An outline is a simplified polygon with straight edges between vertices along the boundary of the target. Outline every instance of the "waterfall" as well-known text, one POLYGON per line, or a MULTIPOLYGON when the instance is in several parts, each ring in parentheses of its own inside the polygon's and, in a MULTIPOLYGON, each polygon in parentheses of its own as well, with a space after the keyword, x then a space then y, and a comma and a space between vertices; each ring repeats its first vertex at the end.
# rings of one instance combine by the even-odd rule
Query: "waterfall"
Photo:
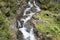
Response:
MULTIPOLYGON (((28 5, 29 7, 24 10, 23 16, 28 16, 25 18, 21 18, 20 21, 23 21, 23 25, 22 28, 19 28, 19 31, 21 31, 23 35, 24 40, 36 40, 35 36, 34 35, 33 27, 30 28, 30 32, 28 32, 26 26, 25 28, 25 24, 26 24, 28 20, 30 20, 35 13, 40 11, 42 10, 38 7, 40 6, 37 6, 34 0, 32 4, 31 1, 28 1, 28 5), (32 6, 33 7, 35 7, 36 11, 35 12, 31 11, 32 6), (29 14, 25 13, 29 11, 30 13, 29 14)), ((21 24, 18 20, 17 23, 18 21, 18 26, 22 27, 21 26, 21 24)), ((28 27, 29 27, 29 26, 28 25, 28 27)))

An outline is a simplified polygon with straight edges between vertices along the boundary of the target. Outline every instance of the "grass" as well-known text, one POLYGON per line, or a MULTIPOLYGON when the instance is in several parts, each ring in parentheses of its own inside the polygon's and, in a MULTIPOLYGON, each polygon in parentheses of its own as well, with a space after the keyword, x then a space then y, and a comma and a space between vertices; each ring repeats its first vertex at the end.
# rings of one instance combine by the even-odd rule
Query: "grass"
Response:
POLYGON ((7 18, 6 14, 9 13, 11 15, 9 17, 11 18, 9 19, 14 18, 15 13, 16 9, 15 11, 16 8, 14 6, 16 2, 16 0, 9 0, 11 1, 5 0, 0 0, 0 40, 13 40, 13 36, 14 34, 9 27, 9 25, 10 27, 9 22, 6 18, 7 18), (10 9, 10 7, 11 7, 11 8, 10 9))
POLYGON ((11 37, 10 38, 11 34, 12 33, 8 33, 12 31, 8 31, 11 29, 9 29, 9 25, 8 21, 7 21, 2 13, 0 13, 0 40, 9 40, 11 37))
MULTIPOLYGON (((42 34, 46 36, 48 31, 49 35, 50 35, 54 36, 50 38, 52 38, 52 40, 60 40, 59 36, 60 38, 60 26, 58 26, 57 19, 57 18, 60 19, 58 15, 60 14, 56 14, 52 12, 46 10, 44 11, 43 11, 39 14, 34 16, 35 18, 39 18, 38 19, 43 21, 43 23, 37 23, 36 25, 36 29, 42 33, 42 34), (44 23, 44 21, 45 21, 45 22, 44 23)), ((60 21, 59 20, 59 22, 60 22, 60 21)), ((60 25, 60 24, 59 23, 59 25, 60 25)))

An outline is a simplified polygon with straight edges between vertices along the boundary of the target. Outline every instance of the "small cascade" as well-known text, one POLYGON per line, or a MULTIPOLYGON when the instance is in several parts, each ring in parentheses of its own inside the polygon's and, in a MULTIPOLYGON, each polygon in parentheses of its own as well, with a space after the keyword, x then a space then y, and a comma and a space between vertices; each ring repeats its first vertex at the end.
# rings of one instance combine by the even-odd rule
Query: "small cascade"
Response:
MULTIPOLYGON (((33 27, 31 27, 29 32, 27 31, 28 28, 27 29, 25 25, 32 17, 37 12, 41 11, 41 9, 39 8, 39 6, 36 5, 35 1, 33 1, 33 3, 31 3, 31 1, 28 2, 28 5, 29 7, 24 10, 23 17, 28 16, 25 18, 21 18, 20 21, 23 21, 22 27, 21 27, 21 23, 19 21, 17 21, 18 22, 18 27, 21 27, 21 28, 19 28, 19 31, 21 31, 23 35, 24 40, 36 40, 35 36, 34 35, 33 27), (36 11, 35 12, 31 11, 31 9, 32 7, 35 7, 36 11), (27 14, 28 11, 31 13, 27 14)), ((28 24, 27 24, 28 25, 28 24)), ((29 27, 29 26, 28 27, 29 27)))
POLYGON ((36 40, 34 35, 33 28, 31 28, 30 33, 30 40, 36 40))

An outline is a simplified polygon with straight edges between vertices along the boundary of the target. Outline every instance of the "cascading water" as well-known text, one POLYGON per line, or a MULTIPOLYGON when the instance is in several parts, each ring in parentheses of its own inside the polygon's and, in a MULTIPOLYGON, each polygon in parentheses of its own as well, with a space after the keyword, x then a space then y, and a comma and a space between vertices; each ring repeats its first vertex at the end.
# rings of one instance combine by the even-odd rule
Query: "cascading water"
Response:
MULTIPOLYGON (((24 11, 23 16, 28 16, 25 18, 21 18, 20 21, 23 21, 22 28, 19 28, 19 31, 21 31, 23 35, 24 40, 36 40, 34 35, 33 28, 33 27, 30 28, 30 32, 28 32, 26 26, 25 28, 25 24, 26 24, 28 20, 30 20, 35 13, 41 11, 41 10, 36 4, 34 0, 32 5, 31 1, 29 1, 28 4, 29 8, 26 8, 24 11), (37 11, 33 12, 31 10, 32 6, 33 8, 34 6, 37 11), (31 13, 28 14, 25 12, 29 11, 31 13)), ((18 26, 22 27, 21 26, 21 24, 18 20, 17 23, 18 21, 18 26)), ((28 27, 29 27, 29 26, 28 25, 28 27)))

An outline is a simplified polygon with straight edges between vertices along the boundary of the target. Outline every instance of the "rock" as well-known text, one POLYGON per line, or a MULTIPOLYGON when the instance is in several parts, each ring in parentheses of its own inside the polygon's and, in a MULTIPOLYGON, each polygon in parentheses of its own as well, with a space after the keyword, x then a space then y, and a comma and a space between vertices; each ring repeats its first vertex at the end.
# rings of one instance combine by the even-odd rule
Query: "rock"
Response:
POLYGON ((18 29, 16 36, 17 34, 17 39, 19 40, 23 40, 24 39, 22 34, 18 29))
POLYGON ((5 15, 6 17, 10 17, 10 13, 8 11, 5 15))

